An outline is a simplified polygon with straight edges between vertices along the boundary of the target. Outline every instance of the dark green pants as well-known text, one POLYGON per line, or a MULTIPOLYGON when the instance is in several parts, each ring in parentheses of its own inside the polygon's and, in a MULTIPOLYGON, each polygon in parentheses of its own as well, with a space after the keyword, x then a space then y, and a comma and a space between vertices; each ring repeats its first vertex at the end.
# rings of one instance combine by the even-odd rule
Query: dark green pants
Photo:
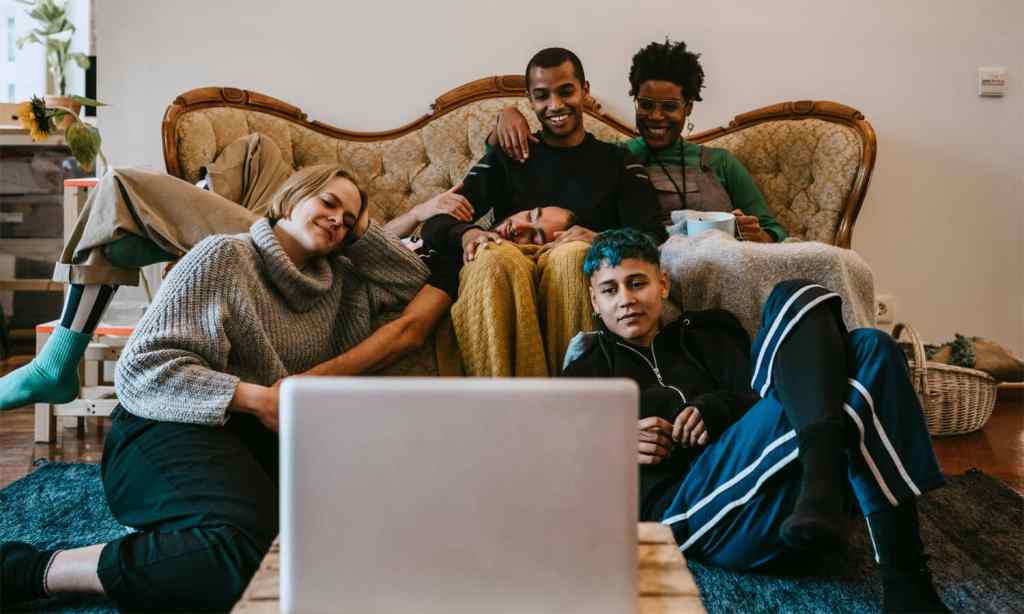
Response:
POLYGON ((140 531, 108 544, 101 553, 98 574, 107 594, 123 611, 228 611, 240 597, 278 531, 278 437, 252 417, 234 414, 224 428, 152 421, 137 417, 118 406, 113 413, 113 424, 106 441, 102 464, 102 477, 108 503, 117 521, 140 531))

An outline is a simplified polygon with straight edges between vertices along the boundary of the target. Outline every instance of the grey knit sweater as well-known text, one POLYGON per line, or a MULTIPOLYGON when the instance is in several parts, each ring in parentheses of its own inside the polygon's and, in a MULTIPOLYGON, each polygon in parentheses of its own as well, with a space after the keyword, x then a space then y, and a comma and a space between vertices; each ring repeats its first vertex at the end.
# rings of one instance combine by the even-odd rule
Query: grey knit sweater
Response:
POLYGON ((198 244, 174 267, 131 336, 117 364, 115 381, 119 402, 132 414, 154 420, 223 426, 227 418, 226 411, 239 381, 269 386, 282 377, 302 372, 355 346, 370 335, 375 314, 398 311, 418 292, 428 275, 428 268, 394 236, 372 222, 363 237, 337 256, 313 259, 300 271, 284 252, 266 218, 254 223, 248 234, 211 236, 198 244))

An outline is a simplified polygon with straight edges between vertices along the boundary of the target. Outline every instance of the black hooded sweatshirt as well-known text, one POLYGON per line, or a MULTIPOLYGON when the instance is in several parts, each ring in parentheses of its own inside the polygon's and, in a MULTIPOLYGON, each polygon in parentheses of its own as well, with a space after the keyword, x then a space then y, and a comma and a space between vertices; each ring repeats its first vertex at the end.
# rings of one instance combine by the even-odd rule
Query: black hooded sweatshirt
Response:
MULTIPOLYGON (((699 408, 710 442, 716 439, 761 398, 750 388, 750 339, 733 314, 723 310, 685 312, 680 318, 660 330, 649 348, 633 345, 601 325, 597 331, 582 334, 569 350, 579 352, 564 369, 562 377, 622 377, 634 380, 640 388, 639 418, 658 416, 672 423, 687 405, 699 408)), ((660 464, 640 466, 640 516, 642 520, 656 520, 672 501, 678 484, 685 477, 690 465, 703 448, 676 448, 660 464)))

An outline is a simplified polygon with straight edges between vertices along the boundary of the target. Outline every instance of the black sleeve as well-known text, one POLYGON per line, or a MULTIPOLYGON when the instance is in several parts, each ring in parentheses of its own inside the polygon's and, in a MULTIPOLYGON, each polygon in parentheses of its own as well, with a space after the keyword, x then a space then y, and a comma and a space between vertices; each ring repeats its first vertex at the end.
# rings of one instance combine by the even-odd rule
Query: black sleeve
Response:
POLYGON ((589 378, 600 377, 611 377, 610 367, 605 359, 601 348, 596 345, 587 350, 581 355, 562 370, 561 377, 589 378))
POLYGON ((481 159, 470 168, 463 180, 463 187, 460 192, 469 202, 474 210, 473 220, 478 219, 492 209, 497 213, 510 210, 511 195, 509 191, 509 183, 507 175, 507 158, 499 146, 489 149, 481 159))
POLYGON ((667 232, 661 221, 661 216, 655 192, 642 163, 626 150, 620 150, 622 158, 619 192, 617 206, 617 216, 621 225, 639 230, 648 234, 659 245, 667 239, 667 232))
MULTIPOLYGON (((474 165, 463 179, 463 186, 460 192, 469 202, 473 209, 473 220, 479 219, 494 207, 497 213, 507 211, 510 197, 507 187, 506 167, 504 155, 499 148, 490 148, 483 158, 474 165)), ((440 214, 430 218, 424 223, 421 234, 427 247, 445 254, 448 259, 457 254, 461 257, 461 237, 468 229, 476 227, 474 224, 462 222, 447 214, 440 214)))
POLYGON ((424 244, 421 248, 420 253, 421 258, 428 266, 430 273, 425 283, 445 292, 453 303, 458 300, 459 276, 462 266, 461 253, 443 252, 429 247, 425 239, 424 244))
POLYGON ((714 392, 702 394, 692 399, 690 404, 698 408, 710 441, 716 440, 730 426, 739 420, 760 398, 754 391, 738 392, 726 390, 720 390, 714 392))
POLYGON ((714 379, 714 388, 736 392, 747 392, 751 390, 750 385, 751 366, 750 361, 750 340, 749 336, 736 317, 730 312, 720 309, 690 312, 683 316, 693 322, 686 332, 691 341, 686 345, 714 379))
POLYGON ((655 416, 660 417, 672 423, 686 406, 676 390, 657 386, 641 390, 640 397, 640 419, 655 416))
POLYGON ((760 398, 750 387, 750 340, 745 330, 733 314, 724 310, 711 310, 687 314, 695 325, 686 333, 692 336, 693 342, 689 346, 697 360, 701 362, 713 379, 715 391, 696 396, 691 403, 699 409, 710 439, 715 440, 730 426, 741 418, 760 398))

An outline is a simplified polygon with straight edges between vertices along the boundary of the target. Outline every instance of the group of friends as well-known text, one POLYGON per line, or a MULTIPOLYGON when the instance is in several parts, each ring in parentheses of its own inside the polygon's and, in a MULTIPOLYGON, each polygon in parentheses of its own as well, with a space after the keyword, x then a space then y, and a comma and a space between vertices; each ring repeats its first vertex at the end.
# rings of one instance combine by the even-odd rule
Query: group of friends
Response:
MULTIPOLYGON (((635 54, 628 77, 640 136, 621 145, 604 143, 583 129, 583 110, 589 87, 580 58, 565 48, 547 48, 533 55, 525 70, 527 96, 542 129, 533 134, 516 106, 502 110, 485 154, 458 184, 383 226, 370 219, 366 194, 341 166, 320 165, 285 174, 271 192, 246 188, 238 203, 171 178, 156 191, 150 178, 129 169, 115 170, 100 181, 58 265, 58 276, 71 284, 60 326, 34 361, 0 380, 0 409, 36 402, 66 402, 78 392, 77 364, 117 286, 143 265, 177 259, 116 364, 117 406, 104 448, 101 477, 114 518, 138 531, 108 543, 56 551, 16 542, 0 543, 0 608, 63 594, 104 594, 125 611, 226 611, 235 604, 278 532, 278 389, 286 376, 371 374, 422 346, 440 320, 450 312, 469 375, 548 375, 631 378, 641 388, 637 438, 640 519, 668 524, 687 557, 731 569, 748 570, 842 548, 854 503, 865 516, 883 581, 883 611, 946 612, 932 582, 918 525, 916 497, 944 484, 901 351, 889 336, 875 329, 846 330, 838 294, 807 280, 778 283, 763 307, 762 327, 753 343, 733 315, 724 310, 685 311, 673 322, 662 324, 670 283, 658 255, 674 210, 732 211, 740 240, 778 242, 786 237, 745 168, 727 151, 690 143, 682 134, 705 81, 699 57, 680 42, 651 42, 635 54), (159 223, 157 203, 173 192, 177 211, 197 203, 206 213, 186 230, 159 223), (511 314, 494 312, 479 298, 504 294, 511 314), (421 225, 422 245, 414 251, 400 240, 421 225), (103 230, 126 206, 132 220, 103 230)), ((258 139, 245 143, 246 167, 274 173, 258 139)))

